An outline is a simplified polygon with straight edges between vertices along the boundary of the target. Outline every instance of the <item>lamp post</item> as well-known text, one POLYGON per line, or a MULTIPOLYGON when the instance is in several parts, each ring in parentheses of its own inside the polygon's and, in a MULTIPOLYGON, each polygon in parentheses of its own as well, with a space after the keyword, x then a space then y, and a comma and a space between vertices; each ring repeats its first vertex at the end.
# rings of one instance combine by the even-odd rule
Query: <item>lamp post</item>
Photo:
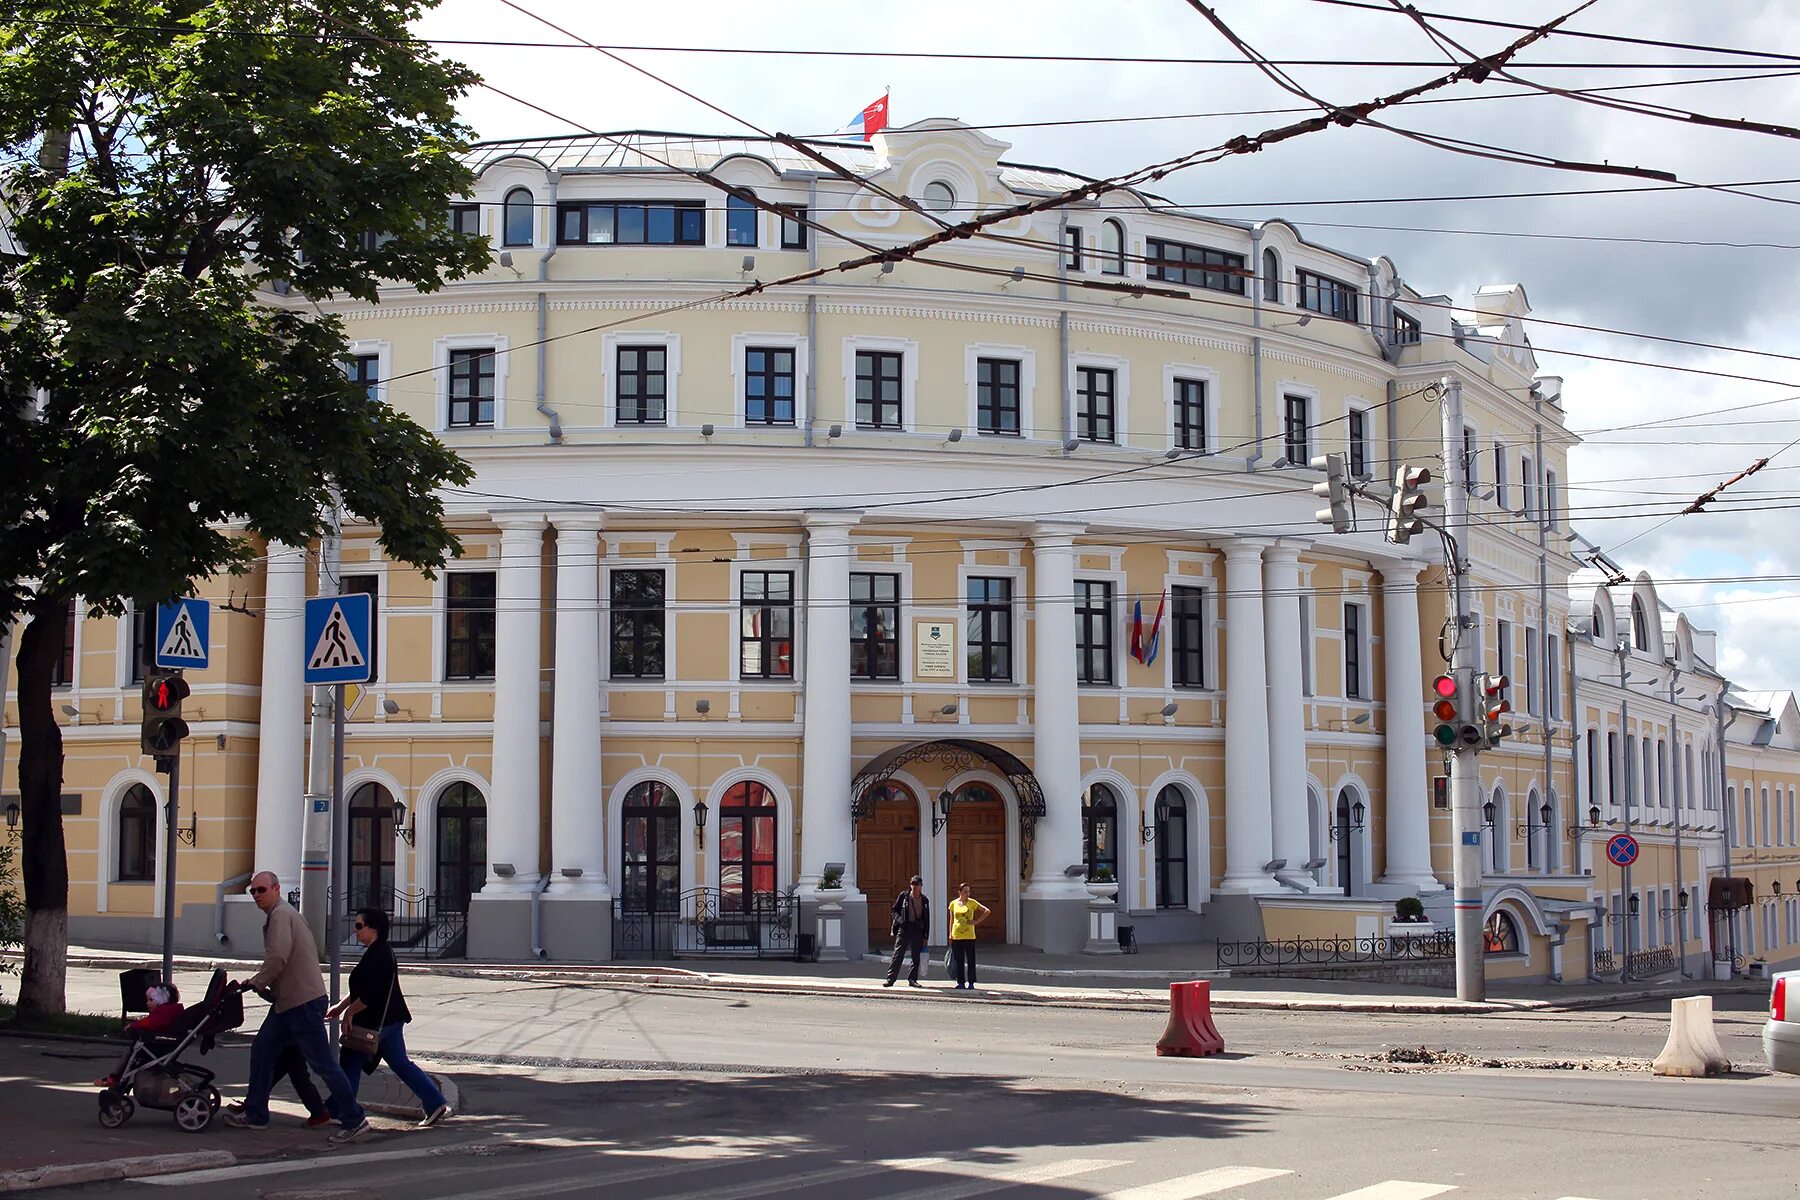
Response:
MULTIPOLYGON (((1630 676, 1627 666, 1631 645, 1627 637, 1621 637, 1616 645, 1621 699, 1619 737, 1620 751, 1623 762, 1622 778, 1625 792, 1622 807, 1622 833, 1631 835, 1632 809, 1634 790, 1632 780, 1634 755, 1631 751, 1628 730, 1629 694, 1627 687, 1630 676)), ((1627 920, 1622 930, 1621 983, 1630 980, 1630 961, 1633 950, 1633 925, 1627 920)), ((1637 914, 1636 897, 1631 891, 1631 866, 1620 867, 1620 891, 1628 900, 1633 916, 1637 914)))
POLYGON ((932 834, 934 838, 940 835, 947 826, 955 798, 951 791, 946 789, 939 792, 936 809, 932 817, 932 834))
POLYGON ((704 800, 697 799, 694 803, 692 809, 694 819, 696 844, 697 849, 704 849, 704 832, 707 820, 708 808, 704 800))
POLYGON ((1361 832, 1365 827, 1364 822, 1367 810, 1365 805, 1361 800, 1357 800, 1349 808, 1350 823, 1341 827, 1334 819, 1328 827, 1328 838, 1335 841, 1348 834, 1361 832))
POLYGON ((414 846, 416 833, 415 829, 407 823, 407 807, 402 801, 396 800, 392 806, 392 816, 395 835, 403 841, 410 847, 414 846))
POLYGON ((16 801, 9 801, 5 807, 5 821, 9 836, 16 837, 21 813, 20 804, 16 801))

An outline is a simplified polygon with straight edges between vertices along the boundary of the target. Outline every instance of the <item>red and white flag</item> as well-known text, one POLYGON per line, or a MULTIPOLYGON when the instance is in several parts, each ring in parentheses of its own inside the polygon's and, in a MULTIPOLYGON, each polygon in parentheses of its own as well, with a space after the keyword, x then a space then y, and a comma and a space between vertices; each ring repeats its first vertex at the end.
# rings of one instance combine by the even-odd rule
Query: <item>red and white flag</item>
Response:
POLYGON ((865 141, 872 140, 874 135, 887 127, 889 123, 888 116, 889 95, 886 93, 869 104, 848 123, 843 131, 860 135, 865 141))

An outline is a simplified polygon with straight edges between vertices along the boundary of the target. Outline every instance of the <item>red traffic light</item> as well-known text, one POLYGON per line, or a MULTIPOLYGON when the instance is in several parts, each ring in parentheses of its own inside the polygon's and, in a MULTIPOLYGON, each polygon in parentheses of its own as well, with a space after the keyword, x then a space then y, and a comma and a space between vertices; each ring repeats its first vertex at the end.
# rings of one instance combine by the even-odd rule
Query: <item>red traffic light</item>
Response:
POLYGON ((1432 710, 1433 714, 1438 720, 1447 722, 1455 719, 1459 713, 1456 703, 1450 699, 1440 699, 1434 705, 1432 710))
POLYGON ((191 694, 191 688, 181 676, 173 674, 157 674, 147 679, 144 691, 144 705, 149 712, 163 713, 178 712, 183 700, 191 694))
POLYGON ((1451 675, 1440 675, 1433 681, 1433 690, 1439 697, 1450 698, 1455 697, 1457 690, 1457 683, 1451 675))

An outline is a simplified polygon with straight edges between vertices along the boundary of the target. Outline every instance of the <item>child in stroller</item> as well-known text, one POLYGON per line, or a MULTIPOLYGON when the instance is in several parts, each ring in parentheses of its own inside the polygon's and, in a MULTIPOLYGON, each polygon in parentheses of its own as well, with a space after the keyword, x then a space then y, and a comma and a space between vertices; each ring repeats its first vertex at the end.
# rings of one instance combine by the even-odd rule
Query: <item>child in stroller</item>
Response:
POLYGON ((129 1120, 138 1105, 173 1112, 176 1125, 184 1131, 199 1133, 208 1127, 220 1106, 220 1096, 213 1083, 216 1074, 196 1064, 181 1061, 182 1055, 197 1044, 202 1056, 210 1051, 218 1034, 241 1025, 244 1018, 241 994, 227 985, 225 971, 214 970, 204 1000, 196 1007, 179 1012, 149 1036, 134 1041, 117 1071, 102 1082, 99 1098, 99 1123, 114 1129, 129 1120))
POLYGON ((131 1044, 112 1073, 95 1081, 95 1086, 105 1088, 116 1085, 120 1076, 141 1047, 153 1046, 180 1018, 185 1011, 174 983, 155 982, 148 985, 146 992, 148 1011, 146 1015, 126 1025, 126 1031, 131 1037, 131 1044))

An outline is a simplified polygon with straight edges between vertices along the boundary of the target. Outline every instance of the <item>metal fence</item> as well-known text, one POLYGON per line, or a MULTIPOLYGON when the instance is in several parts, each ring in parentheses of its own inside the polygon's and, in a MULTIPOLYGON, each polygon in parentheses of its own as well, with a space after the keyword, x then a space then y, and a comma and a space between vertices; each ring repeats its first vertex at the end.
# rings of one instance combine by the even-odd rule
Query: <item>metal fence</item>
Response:
POLYGON ((1439 931, 1419 937, 1347 937, 1266 941, 1219 941, 1218 946, 1218 965, 1222 968, 1398 962, 1453 959, 1455 954, 1454 934, 1448 931, 1439 931))
POLYGON ((1604 948, 1595 948, 1592 957, 1594 974, 1599 975, 1611 974, 1619 970, 1617 959, 1612 950, 1604 948))
POLYGON ((1660 974, 1675 971, 1679 965, 1674 948, 1669 946, 1661 946, 1634 952, 1627 956, 1627 961, 1630 975, 1637 980, 1660 974))
POLYGON ((652 910, 629 907, 624 899, 615 899, 613 907, 612 951, 615 958, 727 957, 732 958, 794 958, 799 952, 798 910, 795 898, 787 892, 727 893, 715 887, 684 891, 672 908, 652 910))

